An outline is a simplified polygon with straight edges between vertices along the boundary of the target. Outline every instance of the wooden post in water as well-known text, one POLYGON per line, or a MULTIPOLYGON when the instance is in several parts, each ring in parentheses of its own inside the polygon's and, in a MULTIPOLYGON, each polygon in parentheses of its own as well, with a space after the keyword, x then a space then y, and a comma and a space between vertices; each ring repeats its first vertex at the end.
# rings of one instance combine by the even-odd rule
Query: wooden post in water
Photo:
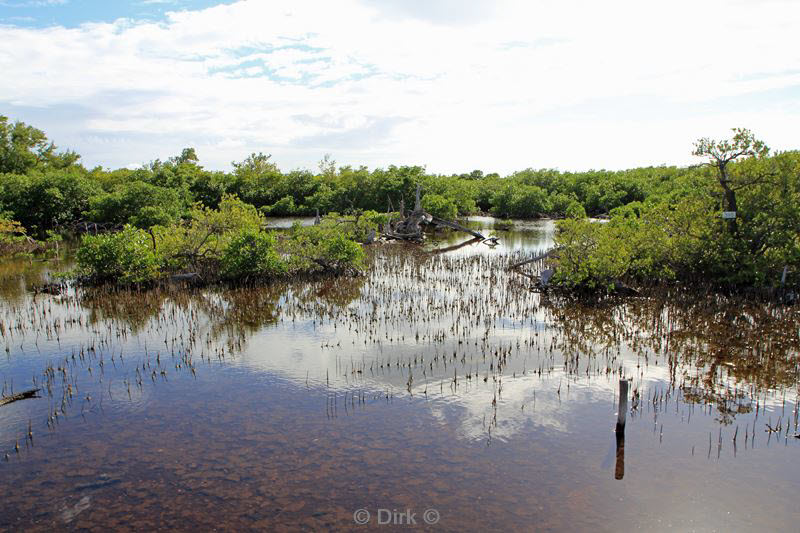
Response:
POLYGON ((615 479, 620 480, 624 478, 624 464, 625 428, 628 400, 628 388, 629 384, 626 379, 620 379, 619 384, 619 392, 618 415, 616 427, 616 456, 615 479))
POLYGON ((628 401, 628 388, 629 382, 625 379, 619 379, 619 394, 618 415, 616 429, 617 432, 624 432, 626 420, 626 416, 628 401))

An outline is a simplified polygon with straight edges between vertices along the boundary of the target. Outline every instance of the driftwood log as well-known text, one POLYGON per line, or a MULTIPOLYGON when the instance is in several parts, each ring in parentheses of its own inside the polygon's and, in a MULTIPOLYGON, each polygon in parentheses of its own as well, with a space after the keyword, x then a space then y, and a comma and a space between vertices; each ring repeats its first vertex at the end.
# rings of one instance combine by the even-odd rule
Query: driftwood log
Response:
POLYGON ((37 394, 41 389, 31 389, 23 392, 0 398, 0 406, 6 405, 14 402, 30 398, 36 398, 41 397, 37 394))

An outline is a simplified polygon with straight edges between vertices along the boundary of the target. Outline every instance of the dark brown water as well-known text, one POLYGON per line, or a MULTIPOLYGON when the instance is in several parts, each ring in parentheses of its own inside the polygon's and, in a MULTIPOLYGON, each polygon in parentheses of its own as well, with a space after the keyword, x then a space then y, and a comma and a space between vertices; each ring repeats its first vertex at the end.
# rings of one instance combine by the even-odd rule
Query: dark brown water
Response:
MULTIPOLYGON (((355 522, 369 514, 368 527, 378 530, 410 509, 418 528, 452 530, 792 530, 796 525, 796 497, 800 476, 797 399, 800 324, 797 309, 674 293, 590 306, 545 297, 530 291, 528 278, 506 272, 503 267, 552 243, 552 222, 518 224, 513 231, 496 231, 502 243, 494 248, 450 233, 422 250, 397 244, 372 248, 370 273, 365 277, 232 290, 172 290, 145 293, 86 291, 59 296, 31 294, 26 288, 39 281, 52 264, 15 261, 4 263, 0 287, 3 355, 0 368, 5 394, 42 386, 43 396, 0 407, 0 528, 10 530, 283 530, 366 529, 355 522), (618 447, 614 431, 619 377, 632 380, 623 447, 618 447)), ((491 232, 492 219, 476 219, 472 223, 491 232)))

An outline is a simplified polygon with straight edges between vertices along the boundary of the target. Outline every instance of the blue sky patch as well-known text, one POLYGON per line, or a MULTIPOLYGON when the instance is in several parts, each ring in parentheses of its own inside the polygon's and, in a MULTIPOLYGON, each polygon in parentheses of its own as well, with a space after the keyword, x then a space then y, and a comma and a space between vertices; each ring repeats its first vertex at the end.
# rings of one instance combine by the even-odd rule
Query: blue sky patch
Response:
POLYGON ((52 26, 76 27, 89 22, 111 22, 121 18, 148 21, 156 21, 164 19, 167 12, 174 11, 202 9, 222 4, 231 3, 218 0, 52 0, 0 0, 0 24, 36 28, 52 26))

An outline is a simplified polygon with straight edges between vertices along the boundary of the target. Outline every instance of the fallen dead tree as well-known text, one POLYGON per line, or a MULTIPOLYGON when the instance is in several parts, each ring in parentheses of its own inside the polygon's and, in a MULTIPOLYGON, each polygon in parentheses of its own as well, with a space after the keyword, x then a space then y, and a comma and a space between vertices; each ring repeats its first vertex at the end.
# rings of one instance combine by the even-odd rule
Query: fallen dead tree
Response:
POLYGON ((431 223, 437 226, 445 227, 464 232, 474 236, 475 237, 483 240, 487 240, 485 236, 479 232, 466 227, 461 225, 456 222, 442 219, 435 217, 431 217, 431 223))
POLYGON ((516 262, 508 266, 507 270, 518 274, 528 278, 533 282, 532 290, 543 291, 548 290, 552 278, 555 273, 555 268, 545 268, 547 259, 553 257, 558 257, 559 247, 554 247, 531 258, 516 262), (539 263, 538 268, 540 274, 530 274, 520 268, 533 263, 539 263))
POLYGON ((558 248, 552 248, 532 258, 517 262, 506 268, 510 271, 525 265, 539 261, 543 260, 554 255, 558 250, 558 248))
POLYGON ((390 221, 384 233, 384 237, 390 239, 411 241, 421 243, 424 239, 424 226, 428 225, 432 220, 432 216, 420 209, 413 211, 406 217, 394 223, 390 221))
POLYGON ((486 240, 485 236, 479 232, 466 227, 456 222, 435 217, 422 209, 420 196, 421 190, 418 185, 416 192, 414 209, 407 216, 404 212, 403 204, 401 201, 400 215, 401 219, 397 221, 389 220, 383 234, 384 238, 419 243, 424 242, 424 230, 429 227, 444 227, 467 233, 478 239, 486 240))

